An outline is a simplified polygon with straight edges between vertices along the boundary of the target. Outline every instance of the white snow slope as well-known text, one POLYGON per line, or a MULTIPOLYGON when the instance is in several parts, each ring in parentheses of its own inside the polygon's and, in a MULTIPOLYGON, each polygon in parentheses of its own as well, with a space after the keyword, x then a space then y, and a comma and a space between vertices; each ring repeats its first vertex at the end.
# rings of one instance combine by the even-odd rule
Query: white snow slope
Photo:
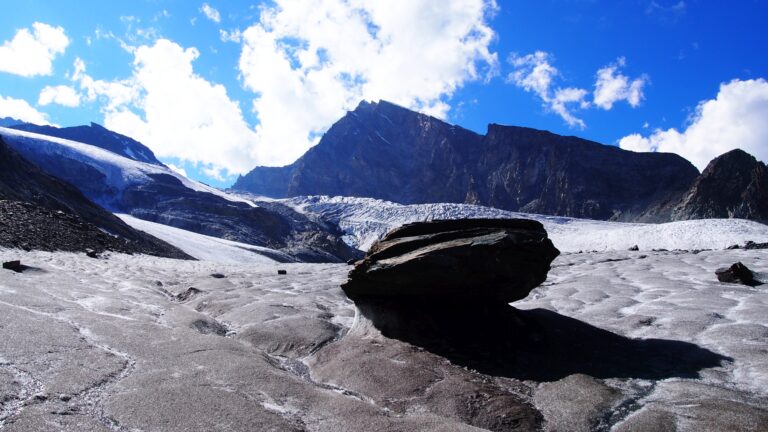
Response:
POLYGON ((481 206, 449 203, 404 205, 375 199, 346 197, 309 196, 278 200, 300 212, 322 216, 331 222, 338 224, 345 234, 344 239, 348 244, 362 250, 367 250, 373 242, 390 230, 406 223, 429 220, 468 218, 526 218, 541 221, 556 247, 563 252, 621 250, 637 245, 641 250, 662 249, 722 249, 735 244, 742 244, 747 241, 768 242, 768 225, 741 219, 715 219, 682 221, 660 224, 622 223, 512 212, 481 206))
POLYGON ((178 179, 185 187, 197 191, 213 194, 234 202, 244 202, 250 205, 255 206, 251 201, 229 194, 210 186, 189 179, 166 167, 132 160, 96 146, 50 136, 0 127, 0 135, 14 148, 52 156, 60 156, 80 161, 92 167, 105 175, 108 186, 120 191, 131 185, 151 182, 150 174, 161 174, 170 175, 178 179))
POLYGON ((204 235, 169 226, 143 220, 124 214, 117 214, 124 222, 134 228, 145 232, 167 242, 199 260, 219 263, 234 264, 265 264, 278 262, 268 256, 280 257, 282 261, 289 262, 295 261, 292 257, 279 251, 263 247, 246 244, 204 235))

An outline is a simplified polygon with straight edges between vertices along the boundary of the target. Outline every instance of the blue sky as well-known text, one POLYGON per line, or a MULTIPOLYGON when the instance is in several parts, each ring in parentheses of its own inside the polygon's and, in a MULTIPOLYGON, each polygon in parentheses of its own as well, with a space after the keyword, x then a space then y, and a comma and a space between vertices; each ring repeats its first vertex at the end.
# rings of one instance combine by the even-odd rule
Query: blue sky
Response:
POLYGON ((217 186, 227 186, 254 166, 288 164, 318 140, 323 131, 361 99, 387 99, 483 133, 488 122, 521 125, 589 139, 637 151, 671 151, 685 156, 701 169, 712 158, 738 145, 763 160, 768 159, 768 109, 767 2, 755 0, 724 2, 697 0, 543 0, 539 1, 429 0, 387 1, 301 0, 269 2, 152 0, 120 1, 30 1, 5 3, 0 20, 0 115, 65 126, 96 122, 145 142, 163 160, 195 178, 217 186))

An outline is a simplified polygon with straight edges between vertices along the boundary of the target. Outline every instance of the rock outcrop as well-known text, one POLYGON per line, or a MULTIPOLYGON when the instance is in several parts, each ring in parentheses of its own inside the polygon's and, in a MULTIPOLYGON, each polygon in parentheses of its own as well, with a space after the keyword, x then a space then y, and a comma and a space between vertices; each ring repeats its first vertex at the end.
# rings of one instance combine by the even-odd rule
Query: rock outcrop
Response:
POLYGON ((694 166, 678 155, 658 153, 636 153, 574 137, 566 137, 535 129, 491 124, 485 136, 381 100, 377 103, 363 102, 329 129, 319 143, 293 164, 283 167, 258 167, 238 180, 232 188, 274 197, 289 197, 303 195, 334 195, 377 198, 405 204, 440 202, 480 204, 506 210, 607 220, 633 220, 648 208, 676 199, 688 189, 698 174, 694 166))
POLYGON ((354 300, 392 300, 440 305, 445 303, 504 304, 524 298, 537 286, 544 282, 551 263, 559 252, 547 237, 547 233, 539 222, 520 219, 471 219, 424 222, 408 224, 389 233, 380 241, 374 244, 366 256, 349 274, 349 280, 342 287, 347 296, 354 300))
POLYGON ((720 282, 733 283, 739 283, 750 286, 755 286, 760 285, 763 283, 755 279, 754 274, 750 269, 741 262, 738 262, 726 268, 720 268, 715 271, 716 276, 720 282))

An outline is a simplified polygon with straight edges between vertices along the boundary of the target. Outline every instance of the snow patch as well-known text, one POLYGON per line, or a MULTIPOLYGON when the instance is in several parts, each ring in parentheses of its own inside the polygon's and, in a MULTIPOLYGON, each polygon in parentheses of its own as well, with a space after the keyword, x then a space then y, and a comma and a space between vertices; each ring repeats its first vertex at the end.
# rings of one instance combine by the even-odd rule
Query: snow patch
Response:
POLYGON ((119 218, 132 227, 147 233, 171 244, 197 259, 203 261, 231 264, 268 264, 278 262, 264 255, 281 257, 285 261, 294 261, 289 255, 272 249, 208 236, 165 225, 143 220, 124 214, 116 214, 119 218))

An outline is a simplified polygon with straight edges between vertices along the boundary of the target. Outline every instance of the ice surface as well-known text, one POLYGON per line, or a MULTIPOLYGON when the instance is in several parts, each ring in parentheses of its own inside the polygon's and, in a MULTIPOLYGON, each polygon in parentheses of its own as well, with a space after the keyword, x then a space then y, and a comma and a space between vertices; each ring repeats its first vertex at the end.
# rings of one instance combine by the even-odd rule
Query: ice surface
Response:
POLYGON ((642 250, 661 249, 721 249, 750 240, 758 242, 768 242, 768 226, 755 222, 739 219, 716 219, 683 221, 660 224, 621 223, 512 212, 481 206, 448 203, 404 205, 368 198, 312 196, 279 200, 301 212, 320 215, 339 225, 345 234, 344 239, 347 243, 362 250, 367 250, 373 242, 390 230, 406 223, 438 219, 452 219, 472 217, 483 218, 526 218, 541 221, 556 247, 562 252, 624 250, 636 245, 642 250))
MULTIPOLYGON (((0 399, 12 400, 0 414, 18 430, 152 430, 264 430, 475 430, 466 425, 476 420, 461 408, 471 403, 471 413, 517 413, 508 404, 521 399, 540 409, 550 427, 565 430, 651 430, 656 424, 671 424, 683 431, 760 430, 768 418, 768 291, 764 288, 717 282, 713 269, 739 261, 761 273, 768 272, 768 250, 705 251, 700 253, 611 251, 592 253, 565 253, 556 259, 547 281, 514 307, 524 311, 546 310, 636 341, 658 339, 691 343, 725 357, 726 361, 685 376, 635 377, 623 374, 588 377, 582 372, 544 383, 488 376, 456 366, 431 353, 363 328, 354 307, 338 288, 350 266, 256 262, 233 264, 113 254, 99 260, 80 254, 0 250, 0 260, 19 259, 31 268, 24 273, 0 272, 0 399), (176 296, 191 287, 199 290, 185 301, 176 296), (223 328, 222 335, 210 332, 210 328, 223 328)), ((182 244, 189 241, 184 233, 173 233, 182 244)))

